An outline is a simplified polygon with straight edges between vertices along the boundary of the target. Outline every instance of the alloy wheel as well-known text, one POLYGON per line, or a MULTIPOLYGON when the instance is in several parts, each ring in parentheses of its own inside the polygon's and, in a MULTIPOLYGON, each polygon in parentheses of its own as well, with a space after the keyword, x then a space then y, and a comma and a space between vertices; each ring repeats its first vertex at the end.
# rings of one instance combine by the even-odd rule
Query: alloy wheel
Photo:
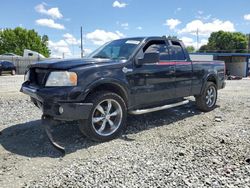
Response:
POLYGON ((216 90, 217 89, 213 86, 211 86, 207 89, 206 94, 206 103, 208 107, 211 107, 215 104, 217 95, 216 90))
POLYGON ((102 136, 108 136, 112 134, 120 127, 122 120, 122 108, 120 104, 115 100, 111 99, 106 99, 97 104, 93 112, 92 117, 92 125, 96 133, 102 136))

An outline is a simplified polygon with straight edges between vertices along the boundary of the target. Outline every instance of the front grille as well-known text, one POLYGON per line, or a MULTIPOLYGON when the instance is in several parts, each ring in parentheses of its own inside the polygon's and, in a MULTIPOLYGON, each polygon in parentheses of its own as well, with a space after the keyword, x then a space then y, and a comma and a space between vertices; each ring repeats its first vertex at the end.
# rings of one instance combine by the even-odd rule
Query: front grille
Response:
POLYGON ((44 86, 46 82, 46 81, 49 71, 45 69, 34 68, 31 73, 31 83, 39 86, 44 86))

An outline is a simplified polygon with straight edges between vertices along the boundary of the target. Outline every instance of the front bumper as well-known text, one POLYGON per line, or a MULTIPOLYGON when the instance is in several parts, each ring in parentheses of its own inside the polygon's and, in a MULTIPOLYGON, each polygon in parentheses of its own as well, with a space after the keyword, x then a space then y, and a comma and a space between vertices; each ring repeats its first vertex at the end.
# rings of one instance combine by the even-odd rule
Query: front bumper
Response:
POLYGON ((70 121, 84 119, 88 119, 89 115, 90 112, 93 105, 92 103, 88 103, 80 102, 76 100, 77 98, 80 94, 77 88, 68 87, 56 88, 40 88, 28 85, 29 84, 23 84, 20 91, 30 96, 33 103, 42 110, 43 114, 43 115, 52 117, 53 119, 60 120, 70 121), (75 99, 71 99, 73 95, 75 99))

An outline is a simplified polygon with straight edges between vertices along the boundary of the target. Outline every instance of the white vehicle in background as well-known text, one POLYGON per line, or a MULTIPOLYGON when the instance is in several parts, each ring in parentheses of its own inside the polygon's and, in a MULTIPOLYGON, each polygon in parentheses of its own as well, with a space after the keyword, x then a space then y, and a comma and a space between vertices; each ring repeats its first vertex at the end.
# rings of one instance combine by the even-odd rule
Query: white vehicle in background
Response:
POLYGON ((1 55, 0 54, 0 58, 4 58, 15 57, 19 58, 23 56, 20 56, 13 53, 5 53, 1 55))
POLYGON ((26 60, 24 59, 36 60, 38 61, 46 59, 43 55, 35 51, 30 50, 26 49, 25 49, 23 53, 23 56, 20 56, 13 53, 5 53, 1 55, 0 54, 0 59, 3 60, 8 60, 12 61, 17 60, 26 60))
POLYGON ((45 59, 46 59, 43 55, 37 52, 31 50, 25 49, 23 55, 23 57, 29 58, 40 59, 38 60, 45 59))
POLYGON ((16 73, 19 74, 24 74, 27 68, 30 64, 34 64, 41 61, 48 59, 51 59, 45 57, 41 54, 35 51, 30 50, 26 49, 25 49, 23 53, 23 56, 20 56, 13 53, 5 53, 1 55, 0 56, 0 61, 6 61, 10 62, 14 64, 16 68, 16 73))

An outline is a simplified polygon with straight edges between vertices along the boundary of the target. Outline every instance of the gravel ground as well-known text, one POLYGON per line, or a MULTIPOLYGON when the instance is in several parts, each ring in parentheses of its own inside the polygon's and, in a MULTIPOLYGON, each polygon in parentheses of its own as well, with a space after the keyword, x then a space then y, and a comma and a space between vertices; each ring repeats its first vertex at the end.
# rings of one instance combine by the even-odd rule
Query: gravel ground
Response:
POLYGON ((20 87, 20 86, 24 80, 24 75, 20 75, 10 76, 6 74, 5 74, 1 76, 0 77, 0 94, 5 94, 5 96, 7 92, 9 94, 16 93, 20 87))
POLYGON ((10 92, 0 84, 0 171, 0 181, 1 187, 131 187, 250 187, 250 80, 243 80, 239 81, 228 81, 225 89, 219 91, 218 107, 213 111, 208 113, 202 113, 195 109, 194 101, 184 106, 140 116, 128 116, 128 129, 122 137, 106 143, 95 143, 83 137, 74 123, 57 125, 53 129, 53 133, 57 141, 66 147, 66 156, 62 157, 50 144, 41 125, 39 110, 30 103, 28 97, 18 93, 18 87, 10 92))

